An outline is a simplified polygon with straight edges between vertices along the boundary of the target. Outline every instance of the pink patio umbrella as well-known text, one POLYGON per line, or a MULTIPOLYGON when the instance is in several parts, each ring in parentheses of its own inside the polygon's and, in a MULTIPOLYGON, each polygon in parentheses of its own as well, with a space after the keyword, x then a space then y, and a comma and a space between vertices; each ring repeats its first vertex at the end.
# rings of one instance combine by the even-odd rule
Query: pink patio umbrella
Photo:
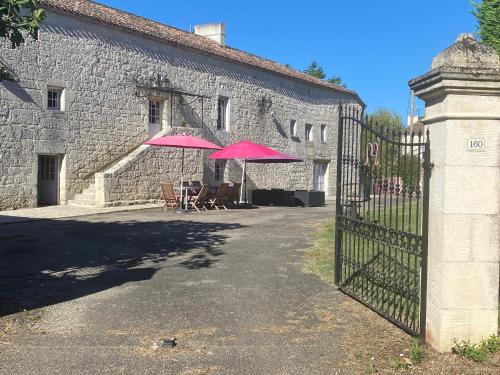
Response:
MULTIPOLYGON (((183 134, 181 135, 172 135, 155 138, 148 140, 144 144, 155 146, 182 148, 181 176, 181 203, 183 199, 182 188, 183 188, 184 160, 185 148, 194 149, 211 149, 220 150, 221 147, 203 139, 193 136, 183 134)), ((186 211, 188 202, 187 198, 185 202, 186 211)))
POLYGON ((292 155, 280 152, 266 146, 249 141, 242 141, 235 144, 225 147, 221 150, 215 152, 209 156, 209 159, 239 159, 243 160, 242 187, 241 195, 244 190, 244 200, 246 205, 247 198, 246 179, 246 162, 259 163, 280 163, 301 162, 303 160, 292 155))

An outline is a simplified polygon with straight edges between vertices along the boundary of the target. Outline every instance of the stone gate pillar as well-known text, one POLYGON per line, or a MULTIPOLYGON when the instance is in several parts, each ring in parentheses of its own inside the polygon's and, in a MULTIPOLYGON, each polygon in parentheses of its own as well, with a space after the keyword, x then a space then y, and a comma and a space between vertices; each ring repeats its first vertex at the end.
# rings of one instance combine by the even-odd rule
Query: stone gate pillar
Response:
POLYGON ((432 171, 430 185, 429 240, 426 340, 439 351, 447 351, 451 349, 453 339, 475 342, 498 332, 499 250, 500 164, 500 59, 496 51, 478 42, 470 34, 461 34, 455 43, 433 59, 431 71, 409 82, 410 86, 418 97, 425 101, 425 117, 423 121, 430 131, 432 171))

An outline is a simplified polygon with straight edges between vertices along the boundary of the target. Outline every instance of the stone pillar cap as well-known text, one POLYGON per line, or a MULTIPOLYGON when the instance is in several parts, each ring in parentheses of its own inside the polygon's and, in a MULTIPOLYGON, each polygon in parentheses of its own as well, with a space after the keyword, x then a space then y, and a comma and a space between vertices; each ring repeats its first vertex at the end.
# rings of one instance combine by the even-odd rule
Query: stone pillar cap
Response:
POLYGON ((477 41, 472 34, 464 33, 459 35, 454 44, 449 47, 436 56, 432 62, 432 69, 437 69, 445 67, 462 67, 469 68, 492 69, 500 69, 500 57, 495 49, 477 41))

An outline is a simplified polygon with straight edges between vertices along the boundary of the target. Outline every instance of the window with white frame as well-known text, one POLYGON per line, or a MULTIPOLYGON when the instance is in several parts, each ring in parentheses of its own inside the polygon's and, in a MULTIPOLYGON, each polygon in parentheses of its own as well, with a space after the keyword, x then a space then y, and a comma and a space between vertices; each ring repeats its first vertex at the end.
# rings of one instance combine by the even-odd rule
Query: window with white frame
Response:
POLYGON ((312 133, 313 125, 311 124, 306 124, 305 127, 305 140, 308 141, 313 141, 313 131, 312 133))
POLYGON ((218 113, 217 114, 217 130, 223 130, 228 131, 229 129, 229 99, 225 97, 220 97, 218 98, 217 109, 218 113))
POLYGON ((290 120, 290 131, 291 137, 296 137, 297 135, 297 127, 296 120, 292 120, 294 119, 290 120))
POLYGON ((59 88, 48 88, 47 93, 47 108, 51 110, 61 110, 62 108, 61 102, 62 98, 62 94, 63 90, 59 88))
POLYGON ((221 160, 216 160, 215 163, 214 173, 215 177, 215 181, 219 182, 223 182, 224 180, 225 161, 221 160))
POLYGON ((326 125, 322 124, 324 125, 321 125, 321 134, 320 132, 321 138, 321 143, 326 143, 327 139, 326 134, 326 125))
POLYGON ((149 103, 149 124, 161 124, 162 114, 162 102, 157 100, 150 100, 149 103))

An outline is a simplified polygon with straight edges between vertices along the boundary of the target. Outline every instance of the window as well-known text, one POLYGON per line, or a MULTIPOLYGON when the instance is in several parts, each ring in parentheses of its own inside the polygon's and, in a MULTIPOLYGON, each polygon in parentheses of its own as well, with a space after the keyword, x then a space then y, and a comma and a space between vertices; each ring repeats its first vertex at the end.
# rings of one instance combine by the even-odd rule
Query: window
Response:
POLYGON ((61 110, 62 89, 59 89, 49 88, 47 92, 47 108, 51 110, 61 110))
POLYGON ((220 97, 219 96, 217 107, 218 112, 217 123, 217 130, 224 130, 228 131, 229 129, 228 108, 229 108, 228 104, 229 102, 228 98, 220 97))
POLYGON ((313 125, 309 124, 306 124, 305 127, 305 140, 308 141, 313 141, 313 135, 312 131, 313 125))
POLYGON ((290 133, 292 137, 296 137, 297 135, 297 129, 296 120, 290 120, 290 133))
POLYGON ((326 143, 326 125, 321 125, 321 143, 326 143))
POLYGON ((39 181, 54 181, 56 177, 56 157, 52 156, 41 155, 39 158, 39 181))
POLYGON ((224 177, 225 161, 224 161, 219 160, 215 161, 215 167, 214 171, 215 177, 215 181, 220 182, 224 181, 224 177))
POLYGON ((149 124, 161 124, 161 103, 160 101, 150 100, 149 103, 149 124))
POLYGON ((321 191, 326 192, 327 175, 328 164, 326 163, 320 163, 316 162, 315 161, 313 170, 314 170, 313 180, 313 184, 314 190, 319 191, 321 191))

